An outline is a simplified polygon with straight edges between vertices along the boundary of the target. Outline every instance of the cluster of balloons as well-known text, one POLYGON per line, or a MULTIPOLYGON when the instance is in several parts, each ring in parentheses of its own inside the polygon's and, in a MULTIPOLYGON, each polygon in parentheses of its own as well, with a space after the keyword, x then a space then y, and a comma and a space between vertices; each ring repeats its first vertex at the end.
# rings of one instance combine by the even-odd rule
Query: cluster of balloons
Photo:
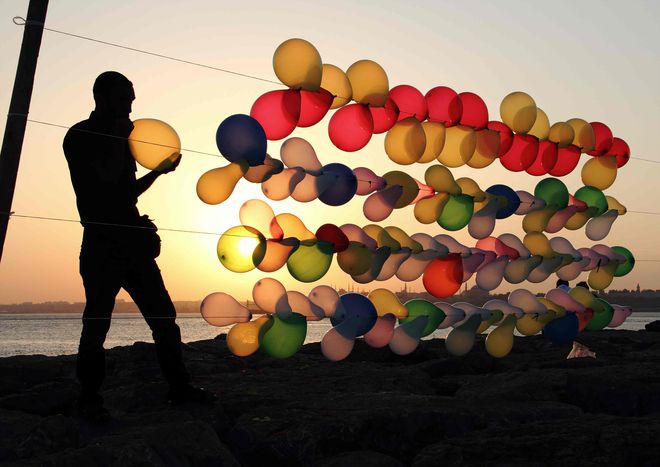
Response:
POLYGON ((394 293, 384 288, 374 289, 366 296, 355 293, 339 294, 333 289, 324 285, 316 287, 306 296, 298 291, 287 291, 281 283, 271 278, 264 278, 254 285, 252 294, 255 304, 264 314, 253 320, 249 310, 225 293, 213 293, 205 298, 201 306, 202 317, 210 324, 216 326, 233 325, 227 335, 227 346, 235 356, 248 356, 260 349, 272 357, 285 358, 292 356, 300 349, 306 337, 307 321, 318 321, 329 317, 333 327, 321 339, 321 349, 325 357, 335 362, 344 359, 351 353, 356 338, 362 337, 369 346, 376 348, 388 347, 397 355, 407 355, 416 349, 421 338, 429 335, 438 329, 452 328, 446 339, 447 350, 453 355, 460 356, 467 354, 473 348, 475 336, 493 327, 484 341, 487 353, 498 358, 506 356, 512 350, 514 329, 526 336, 542 333, 555 343, 571 342, 580 331, 619 327, 631 313, 630 308, 610 304, 604 300, 593 296, 586 288, 578 287, 571 289, 558 288, 551 290, 543 297, 538 297, 523 289, 514 290, 506 301, 494 299, 479 307, 463 302, 451 303, 414 299, 402 304, 394 293))
POLYGON ((244 203, 239 210, 241 225, 230 228, 220 236, 217 246, 218 258, 225 267, 234 272, 246 272, 256 269, 266 272, 273 272, 285 266, 293 278, 302 282, 314 282, 322 278, 330 268, 335 253, 338 266, 357 282, 383 281, 394 277, 407 282, 422 278, 424 286, 428 292, 439 298, 451 296, 458 291, 463 283, 476 274, 476 285, 485 290, 494 290, 504 280, 515 285, 526 280, 535 283, 544 281, 553 273, 563 280, 573 280, 583 272, 589 272, 589 283, 592 288, 601 290, 609 286, 614 277, 628 274, 634 265, 634 258, 630 251, 620 246, 610 247, 600 244, 587 248, 575 249, 568 240, 562 237, 549 239, 539 232, 528 233, 522 240, 510 233, 482 238, 472 247, 465 246, 446 234, 432 236, 425 233, 408 234, 400 228, 393 226, 383 227, 373 224, 362 227, 352 224, 337 225, 325 224, 312 233, 297 216, 290 213, 275 214, 271 207, 263 201, 254 199, 244 203))

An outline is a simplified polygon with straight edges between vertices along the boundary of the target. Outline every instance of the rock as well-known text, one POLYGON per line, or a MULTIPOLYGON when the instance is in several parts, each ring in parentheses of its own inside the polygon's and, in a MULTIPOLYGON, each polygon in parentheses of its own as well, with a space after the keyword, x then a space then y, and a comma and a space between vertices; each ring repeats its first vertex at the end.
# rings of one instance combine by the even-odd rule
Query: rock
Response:
POLYGON ((646 324, 645 327, 646 331, 651 332, 660 332, 660 320, 657 320, 646 324))
POLYGON ((396 459, 381 453, 373 451, 354 451, 343 453, 320 461, 314 464, 314 467, 346 467, 350 466, 361 467, 404 467, 405 465, 396 459))
POLYGON ((28 391, 18 393, 4 396, 0 400, 0 407, 40 415, 51 415, 61 413, 71 413, 75 401, 79 392, 78 386, 72 381, 64 382, 53 382, 41 384, 34 386, 28 391))

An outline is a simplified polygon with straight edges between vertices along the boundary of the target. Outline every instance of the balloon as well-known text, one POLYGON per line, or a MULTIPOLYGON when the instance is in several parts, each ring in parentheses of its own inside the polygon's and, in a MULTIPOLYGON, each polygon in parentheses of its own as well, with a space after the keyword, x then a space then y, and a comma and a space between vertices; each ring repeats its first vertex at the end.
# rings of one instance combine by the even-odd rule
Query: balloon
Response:
POLYGON ((477 139, 476 132, 470 127, 460 125, 446 128, 445 135, 445 142, 441 152, 437 159, 439 162, 448 167, 460 167, 469 161, 473 155, 475 151, 477 143, 477 139))
POLYGON ((556 143, 560 147, 566 147, 572 144, 575 138, 575 132, 573 126, 565 122, 557 122, 551 126, 548 137, 550 141, 556 143))
POLYGON ((382 190, 385 186, 385 180, 381 177, 376 175, 372 170, 365 167, 359 167, 352 170, 357 180, 357 187, 356 194, 363 196, 374 192, 375 191, 382 190))
POLYGON ((509 187, 505 185, 497 184, 498 185, 493 185, 486 190, 486 192, 496 197, 498 201, 498 207, 496 215, 497 219, 503 219, 509 217, 514 214, 520 205, 521 201, 517 193, 509 187))
POLYGON ((273 237, 280 238, 293 237, 300 241, 311 240, 315 240, 316 238, 312 232, 308 230, 302 221, 295 215, 288 213, 280 213, 271 222, 271 233, 273 237))
POLYGON ((584 186, 576 191, 574 195, 575 198, 586 203, 588 207, 592 210, 594 216, 599 216, 603 214, 607 211, 607 201, 601 190, 591 186, 584 186))
POLYGON ((424 153, 426 146, 426 136, 423 127, 416 118, 412 117, 401 119, 388 131, 385 140, 385 151, 388 156, 393 162, 404 165, 408 165, 418 161, 424 153))
POLYGON ((618 265, 614 272, 614 277, 620 277, 625 275, 629 273, 633 268, 635 264, 635 259, 633 255, 627 248, 620 246, 613 246, 612 249, 617 253, 624 256, 627 260, 625 262, 618 265))
POLYGON ((342 308, 339 295, 335 289, 326 285, 320 285, 311 290, 309 296, 309 300, 314 304, 323 310, 325 316, 330 317, 334 315, 336 311, 342 308))
POLYGON ((347 249, 337 254, 337 262, 342 271, 352 276, 358 276, 367 272, 371 267, 373 259, 373 254, 371 250, 367 248, 364 244, 353 241, 350 241, 347 249))
POLYGON ((630 157, 630 149, 627 143, 623 140, 614 136, 612 145, 608 151, 605 155, 608 156, 612 156, 616 158, 618 168, 622 167, 629 161, 630 157))
POLYGON ((254 183, 262 183, 268 180, 272 176, 276 174, 281 173, 283 169, 283 165, 281 161, 277 160, 266 154, 265 159, 263 164, 249 167, 243 176, 248 181, 254 183))
POLYGON ((596 156, 601 156, 607 153, 610 149, 613 144, 613 136, 611 131, 608 126, 600 122, 590 122, 594 132, 595 142, 594 149, 588 152, 589 155, 596 156))
POLYGON ((230 295, 220 292, 216 292, 209 295, 202 300, 200 307, 200 311, 202 316, 206 322, 213 326, 221 327, 236 323, 247 322, 251 319, 251 313, 247 308, 240 304, 230 295))
POLYGON ((335 181, 333 174, 325 173, 318 175, 306 173, 302 180, 298 183, 296 185, 290 196, 295 200, 299 202, 309 202, 318 199, 320 195, 328 189, 335 181))
POLYGON ((304 169, 298 168, 288 168, 281 171, 280 173, 272 175, 267 181, 263 182, 261 188, 263 193, 271 200, 282 200, 292 195, 296 187, 305 177, 304 169))
POLYGON ((527 94, 523 92, 513 92, 505 97, 502 101, 500 107, 500 114, 503 122, 516 133, 524 134, 528 132, 534 125, 537 115, 537 109, 535 101, 527 94))
POLYGON ((448 303, 440 302, 435 302, 434 305, 440 309, 445 314, 445 318, 438 327, 438 329, 446 329, 453 326, 453 325, 462 321, 465 319, 465 313, 462 309, 455 307, 448 303))
POLYGON ((331 245, 325 242, 309 240, 300 243, 298 247, 289 257, 287 261, 287 268, 292 277, 299 281, 308 283, 316 281, 323 277, 331 266, 333 250, 331 245))
POLYGON ((633 313, 631 308, 613 304, 612 306, 614 310, 612 321, 609 323, 608 327, 615 328, 619 326, 633 313))
POLYGON ((461 101, 463 110, 459 124, 471 127, 477 130, 485 128, 488 122, 488 111, 485 103, 478 95, 470 92, 463 92, 458 95, 461 101))
POLYGON ((568 174, 573 171, 579 162, 580 154, 580 150, 575 146, 572 145, 565 148, 558 148, 556 162, 552 168, 548 172, 550 175, 560 177, 568 174))
POLYGON ((351 319, 343 322, 337 326, 330 329, 323 337, 321 341, 321 351, 326 358, 331 361, 339 361, 348 357, 354 346, 355 341, 354 339, 358 324, 358 319, 351 319))
POLYGON ((578 319, 575 313, 567 313, 566 316, 554 320, 545 325, 542 332, 543 336, 551 340, 554 344, 563 345, 570 344, 578 334, 579 327, 578 319))
POLYGON ((586 325, 585 329, 589 331, 598 331, 604 329, 610 323, 614 316, 614 308, 607 302, 600 298, 595 298, 594 314, 590 321, 586 325))
POLYGON ((404 305, 407 310, 407 316, 399 319, 400 323, 409 323, 421 316, 427 317, 427 322, 421 331, 420 337, 428 336, 437 329, 439 325, 445 318, 445 313, 432 303, 422 299, 413 299, 406 302, 404 305))
POLYGON ((378 317, 375 324, 371 330, 364 335, 364 340, 370 347, 377 348, 381 348, 389 344, 392 339, 394 332, 394 327, 396 323, 396 319, 394 315, 390 313, 378 317))
POLYGON ((313 303, 303 294, 297 291, 289 291, 287 294, 287 300, 292 310, 306 317, 307 321, 317 321, 323 319, 325 316, 323 309, 313 303))
POLYGON ((319 200, 328 205, 333 206, 343 205, 352 199, 357 190, 357 180, 352 170, 343 164, 337 163, 331 163, 322 167, 323 174, 334 175, 335 179, 331 185, 319 195, 319 200))
POLYGON ((357 103, 378 107, 383 106, 387 100, 389 89, 389 81, 386 72, 380 65, 373 61, 369 60, 361 60, 354 63, 347 69, 346 74, 351 84, 353 92, 353 98, 357 103))
POLYGON ((305 40, 297 38, 293 38, 285 41, 278 46, 273 56, 273 68, 278 79, 287 86, 296 89, 303 89, 309 91, 317 91, 320 87, 322 76, 322 61, 319 52, 312 44, 305 40))
POLYGON ((228 269, 233 272, 246 272, 255 268, 259 265, 265 254, 266 244, 264 236, 254 228, 246 226, 237 226, 229 229, 220 236, 217 246, 217 255, 221 263, 228 269))
POLYGON ((388 187, 402 187, 402 194, 397 199, 394 208, 401 208, 410 205, 418 195, 419 191, 419 187, 415 180, 411 176, 404 172, 400 171, 391 171, 384 174, 383 177, 388 187))
POLYGON ((196 191, 199 198, 207 204, 220 204, 229 198, 238 182, 247 171, 247 165, 243 160, 239 163, 232 163, 227 166, 210 170, 203 174, 199 179, 196 186, 196 191))
POLYGON ((534 196, 544 201, 547 207, 554 210, 562 209, 568 205, 569 197, 568 189, 562 181, 555 178, 545 178, 536 185, 534 192, 534 196))
POLYGON ((239 114, 235 114, 225 119, 219 126, 216 133, 216 141, 218 149, 225 158, 231 162, 237 162, 241 160, 246 160, 250 166, 258 166, 264 162, 266 154, 267 140, 266 135, 264 130, 257 120, 247 115, 239 114))
POLYGON ((133 121, 134 127, 128 138, 128 143, 129 149, 136 161, 142 166, 150 170, 162 171, 169 168, 179 157, 181 150, 181 142, 179 137, 175 130, 168 124, 159 120, 153 119, 140 119, 133 121))
POLYGON ((468 231, 471 237, 477 239, 481 239, 489 236, 494 231, 496 215, 499 205, 498 201, 495 198, 488 201, 486 206, 473 214, 468 224, 468 231))
POLYGON ((332 326, 336 326, 347 320, 356 319, 358 323, 355 337, 363 335, 369 331, 375 324, 378 315, 374 306, 368 298, 358 293, 349 293, 341 296, 340 299, 343 309, 341 313, 337 312, 331 319, 332 326))
POLYGON ((617 174, 617 159, 612 156, 602 156, 590 159, 583 167, 581 173, 582 181, 585 185, 592 186, 601 190, 604 190, 610 187, 615 181, 617 174))
POLYGON ((272 315, 272 319, 268 323, 263 326, 260 347, 265 353, 274 358, 287 358, 292 356, 301 348, 306 336, 307 328, 307 322, 305 317, 295 312, 288 318, 283 318, 277 315, 272 315))
POLYGON ((557 144, 549 141, 540 141, 538 148, 538 152, 534 161, 526 170, 527 173, 538 176, 547 174, 554 168, 557 162, 558 154, 558 149, 557 144))
POLYGON ((378 288, 370 292, 367 297, 373 304, 379 317, 382 317, 390 314, 397 318, 402 319, 408 316, 408 309, 401 303, 396 295, 388 289, 378 288))
POLYGON ((446 167, 439 165, 435 165, 428 168, 425 173, 425 182, 432 187, 438 192, 442 192, 454 195, 458 195, 462 194, 461 189, 455 181, 451 171, 446 167))
POLYGON ((437 220, 449 199, 449 195, 446 193, 439 193, 429 198, 420 200, 415 204, 414 213, 415 218, 421 223, 426 224, 430 224, 437 221, 437 220))
POLYGON ((501 258, 488 264, 477 271, 476 281, 477 285, 480 289, 489 291, 498 287, 503 279, 506 267, 508 263, 508 258, 501 258))
POLYGON ((301 100, 300 91, 291 89, 277 90, 268 92, 259 97, 254 103, 250 112, 250 116, 259 122, 263 129, 268 140, 279 140, 289 135, 296 127, 300 118, 301 104, 301 100))
POLYGON ((448 127, 455 125, 460 121, 463 111, 463 104, 461 99, 457 93, 448 87, 438 86, 428 91, 425 97, 427 104, 429 121, 441 123, 448 127))
POLYGON ((260 200, 255 199, 251 199, 242 204, 239 210, 239 218, 242 225, 255 228, 258 231, 265 236, 270 233, 270 225, 275 215, 271 207, 266 203, 260 200))
MULTIPOLYGON (((524 314, 523 316, 517 319, 515 324, 515 328, 518 332, 524 336, 532 336, 537 334, 541 332, 546 323, 540 321, 536 315, 532 314, 524 314)), ((538 301, 541 301, 540 297, 538 301)))
POLYGON ((473 168, 484 168, 488 166, 498 158, 500 154, 500 135, 497 131, 488 129, 483 129, 476 132, 477 141, 475 150, 471 158, 467 161, 467 165, 473 168))
POLYGON ((349 245, 348 237, 344 234, 340 228, 332 224, 323 224, 317 231, 315 235, 318 240, 323 241, 331 245, 333 252, 337 253, 346 250, 349 245))
POLYGON ((500 161, 503 166, 509 170, 515 172, 520 172, 525 170, 533 164, 538 154, 538 139, 531 135, 517 134, 513 138, 513 142, 511 147, 505 154, 500 157, 500 161))
POLYGON ((365 106, 358 104, 352 104, 344 107, 335 112, 330 120, 328 127, 329 136, 333 144, 338 148, 344 151, 353 152, 363 148, 370 140, 373 132, 374 124, 371 114, 365 106))
POLYGON ((255 304, 264 312, 272 314, 276 313, 281 317, 286 318, 290 316, 292 311, 288 301, 288 297, 285 288, 280 282, 275 279, 269 278, 265 278, 256 282, 253 287, 252 294, 255 304))
POLYGON ((546 308, 538 300, 536 296, 529 291, 524 289, 515 289, 509 294, 508 301, 511 305, 521 309, 526 313, 534 313, 541 314, 545 312, 546 308))
POLYGON ((479 314, 475 314, 466 319, 466 321, 452 330, 446 338, 445 343, 448 352, 455 356, 462 356, 468 354, 474 345, 476 331, 481 323, 482 319, 479 314))
POLYGON ((499 137, 500 141, 499 150, 497 155, 500 157, 508 152, 511 147, 513 143, 513 132, 508 126, 501 122, 495 121, 489 121, 487 127, 491 130, 498 132, 499 137))
POLYGON ((300 105, 300 116, 296 126, 305 128, 312 126, 320 122, 330 109, 333 101, 333 95, 328 91, 321 88, 317 92, 301 90, 300 95, 301 100, 300 105))
POLYGON ((363 205, 363 212, 366 218, 375 222, 381 221, 387 218, 392 212, 399 199, 401 198, 404 192, 403 186, 395 185, 386 188, 370 195, 363 205))
POLYGON ((591 240, 598 241, 604 239, 610 231, 611 228, 619 213, 615 210, 608 210, 606 213, 598 217, 590 219, 587 224, 585 230, 586 237, 591 240))
POLYGON ((412 86, 408 85, 399 85, 389 90, 389 96, 398 108, 400 112, 398 120, 402 120, 408 118, 414 118, 420 122, 426 120, 428 110, 426 101, 424 95, 418 90, 412 86))
POLYGON ((393 353, 400 355, 407 355, 413 352, 419 344, 421 334, 427 325, 428 320, 428 316, 418 316, 414 320, 402 324, 394 329, 393 335, 389 343, 389 346, 393 353))
POLYGON ((450 197, 441 214, 437 221, 440 226, 447 230, 452 231, 460 230, 467 225, 472 217, 474 208, 474 203, 472 197, 465 195, 458 195, 456 196, 450 196, 450 197))
POLYGON ((231 328, 227 335, 227 346, 232 354, 241 357, 245 357, 253 354, 258 350, 260 345, 259 338, 262 327, 271 319, 268 315, 260 317, 256 320, 244 323, 237 323, 231 328))
POLYGON ((373 134, 380 134, 386 132, 392 128, 399 118, 399 109, 392 99, 388 98, 382 107, 368 107, 373 120, 373 134))
POLYGON ((547 140, 549 134, 550 128, 549 120, 545 112, 541 109, 537 107, 537 113, 536 118, 534 124, 527 134, 531 136, 535 136, 539 141, 547 140))
POLYGON ((515 328, 516 317, 512 315, 508 315, 502 323, 486 337, 485 344, 486 349, 489 355, 496 358, 502 358, 509 354, 513 346, 513 332, 515 328))
POLYGON ((584 152, 590 152, 595 147, 595 136, 593 128, 589 123, 582 119, 574 118, 567 121, 566 123, 571 126, 574 132, 574 138, 572 144, 584 152))
POLYGON ((435 297, 444 298, 451 296, 459 290, 462 282, 463 271, 463 267, 460 255, 456 254, 449 254, 447 257, 434 259, 427 267, 423 275, 423 284, 426 290, 435 297))
POLYGON ((321 87, 331 93, 334 97, 330 109, 334 109, 339 108, 347 104, 352 99, 352 87, 346 75, 341 69, 334 65, 328 64, 323 64, 322 69, 322 74, 321 87))

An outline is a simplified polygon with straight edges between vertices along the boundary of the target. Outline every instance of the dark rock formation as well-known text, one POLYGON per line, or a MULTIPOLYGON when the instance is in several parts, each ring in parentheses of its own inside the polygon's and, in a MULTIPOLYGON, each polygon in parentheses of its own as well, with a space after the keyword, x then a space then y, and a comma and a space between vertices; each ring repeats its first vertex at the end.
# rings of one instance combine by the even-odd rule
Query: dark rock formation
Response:
POLYGON ((660 455, 660 333, 609 330, 579 335, 579 341, 597 352, 597 358, 565 359, 571 347, 555 347, 539 336, 516 339, 513 352, 505 359, 493 359, 485 353, 482 336, 469 355, 458 359, 447 354, 442 340, 424 341, 414 353, 402 358, 385 349, 371 349, 359 339, 347 360, 333 364, 322 357, 319 344, 309 344, 289 360, 276 360, 261 354, 239 359, 228 352, 224 336, 187 345, 184 354, 197 383, 217 393, 220 399, 214 407, 191 405, 171 408, 165 401, 166 385, 161 381, 152 344, 141 343, 108 351, 108 378, 102 392, 113 420, 95 425, 78 417, 75 410, 74 357, 19 356, 0 359, 0 463, 27 466, 318 466, 445 466, 656 465, 660 455))

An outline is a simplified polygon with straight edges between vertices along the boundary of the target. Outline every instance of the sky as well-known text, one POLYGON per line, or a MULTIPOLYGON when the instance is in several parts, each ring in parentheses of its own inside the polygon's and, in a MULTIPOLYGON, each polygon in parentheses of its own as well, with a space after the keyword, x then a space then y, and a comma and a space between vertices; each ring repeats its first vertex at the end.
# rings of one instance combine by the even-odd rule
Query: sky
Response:
MULTIPOLYGON (((386 69, 391 87, 409 83, 424 92, 439 85, 477 93, 487 103, 491 119, 499 119, 499 103, 512 91, 528 92, 554 123, 576 117, 603 122, 629 143, 633 156, 660 161, 655 143, 660 125, 660 28, 660 3, 653 1, 603 1, 595 0, 538 2, 516 1, 440 1, 228 2, 215 0, 103 2, 51 0, 46 22, 47 27, 269 79, 277 80, 272 67, 272 53, 284 40, 298 36, 314 43, 324 61, 345 69, 359 59, 373 59, 386 69)), ((274 203, 263 196, 259 186, 242 180, 228 201, 213 207, 200 202, 195 193, 196 180, 206 171, 226 164, 225 159, 185 152, 189 149, 218 154, 214 134, 220 122, 234 113, 248 113, 257 96, 281 86, 123 50, 44 31, 30 111, 32 119, 68 126, 86 118, 93 107, 91 87, 96 76, 106 70, 119 70, 133 81, 137 97, 131 118, 156 118, 172 124, 182 139, 183 159, 177 171, 161 177, 140 199, 138 207, 161 227, 221 233, 239 223, 238 212, 241 203, 254 198, 268 201, 276 213, 294 212, 312 232, 325 222, 370 224, 362 213, 362 196, 341 207, 329 207, 317 201, 304 204, 289 200, 274 203)), ((84 300, 84 293, 77 267, 82 228, 78 223, 12 218, 0 267, 0 303, 84 300)), ((12 210, 19 214, 77 220, 75 199, 61 145, 66 130, 28 122, 12 210)), ((266 274, 257 271, 241 274, 228 272, 216 257, 217 236, 160 231, 164 248, 158 262, 173 300, 199 300, 213 292, 227 292, 242 300, 250 297, 252 285, 266 274)), ((606 191, 633 211, 660 211, 658 187, 660 164, 631 160, 619 173, 615 184, 606 191)), ((328 114, 318 125, 292 133, 311 141, 322 163, 341 162, 351 167, 366 166, 378 174, 399 169, 383 152, 384 135, 376 136, 358 153, 344 153, 331 145, 327 133, 328 114)), ((26 15, 28 0, 0 0, 0 109, 8 109, 23 31, 11 18, 26 15)), ((618 219, 603 244, 627 246, 639 260, 659 260, 660 216, 629 213, 618 219)), ((471 177, 483 188, 502 182, 517 190, 532 191, 539 178, 507 171, 497 162, 485 169, 453 168, 454 177, 471 177)), ((612 288, 660 288, 660 262, 639 261, 631 274, 614 280, 612 288)), ((288 289, 304 292, 321 283, 345 288, 356 284, 334 264, 328 274, 314 285, 294 281, 285 269, 269 275, 283 282, 288 289)), ((397 225, 410 234, 417 232, 442 233, 439 227, 418 224, 410 207, 398 210, 380 225, 397 225)), ((520 215, 497 223, 494 236, 508 231, 523 236, 520 215)), ((581 231, 559 231, 577 247, 594 245, 581 231)), ((584 155, 577 170, 562 179, 572 193, 582 186, 579 168, 587 159, 584 155)), ((396 280, 359 286, 368 289, 384 286, 398 291, 403 284, 396 280)), ((412 176, 422 181, 426 164, 405 167, 412 176)), ((452 235, 465 244, 475 244, 465 229, 452 235)), ((549 288, 554 279, 541 284, 521 284, 535 292, 549 288)), ((278 158, 281 141, 269 142, 268 152, 278 158)), ((422 291, 421 280, 407 286, 422 291)), ((498 292, 516 288, 504 282, 498 292)))

